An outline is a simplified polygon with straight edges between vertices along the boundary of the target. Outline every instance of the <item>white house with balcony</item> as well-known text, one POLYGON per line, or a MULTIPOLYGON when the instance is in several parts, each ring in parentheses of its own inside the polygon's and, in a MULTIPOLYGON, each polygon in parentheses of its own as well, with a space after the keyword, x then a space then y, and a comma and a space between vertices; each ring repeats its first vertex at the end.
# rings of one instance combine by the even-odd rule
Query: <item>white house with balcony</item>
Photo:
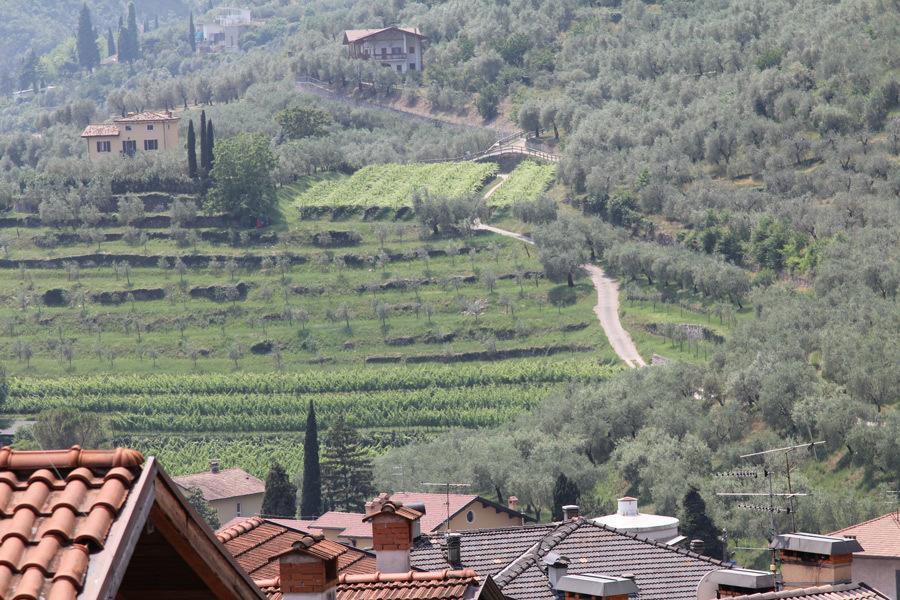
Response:
POLYGON ((397 73, 402 74, 412 71, 421 71, 423 67, 423 43, 426 38, 419 32, 418 28, 392 26, 379 29, 345 30, 343 44, 348 46, 348 56, 352 59, 376 61, 383 66, 394 69, 397 73))

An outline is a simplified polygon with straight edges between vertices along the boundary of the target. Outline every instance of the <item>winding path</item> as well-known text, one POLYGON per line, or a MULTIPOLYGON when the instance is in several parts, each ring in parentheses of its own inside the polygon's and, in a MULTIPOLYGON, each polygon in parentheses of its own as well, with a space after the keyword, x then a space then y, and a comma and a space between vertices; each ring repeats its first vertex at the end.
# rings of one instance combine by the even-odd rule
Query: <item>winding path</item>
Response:
MULTIPOLYGON (((616 353, 630 368, 642 367, 647 365, 640 355, 629 334, 622 326, 618 314, 618 283, 606 275, 601 268, 595 265, 586 264, 581 267, 589 274, 596 290, 598 299, 594 311, 612 347, 616 353)), ((527 236, 485 224, 476 219, 473 229, 488 231, 534 245, 534 241, 527 236)), ((503 182, 488 192, 493 193, 503 182)))

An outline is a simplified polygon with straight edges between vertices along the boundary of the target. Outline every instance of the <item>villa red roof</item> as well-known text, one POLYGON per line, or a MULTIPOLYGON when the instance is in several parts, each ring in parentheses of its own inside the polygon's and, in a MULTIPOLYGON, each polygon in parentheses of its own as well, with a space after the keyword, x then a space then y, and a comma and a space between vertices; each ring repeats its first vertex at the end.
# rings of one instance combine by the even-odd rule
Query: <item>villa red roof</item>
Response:
POLYGON ((194 474, 175 477, 173 479, 178 485, 184 489, 198 488, 202 492, 203 498, 207 501, 257 494, 263 494, 265 490, 265 485, 261 480, 238 468, 232 468, 214 472, 210 471, 194 474))
POLYGON ((349 30, 344 31, 344 44, 354 43, 383 32, 393 30, 398 31, 416 36, 420 38, 424 38, 418 28, 412 27, 387 27, 385 28, 349 30))
POLYGON ((120 132, 118 128, 115 124, 93 124, 87 126, 82 133, 81 137, 118 136, 120 132))
POLYGON ((180 119, 173 116, 170 112, 156 111, 145 111, 138 113, 131 113, 123 117, 119 117, 112 119, 117 123, 155 122, 168 121, 176 121, 180 119))

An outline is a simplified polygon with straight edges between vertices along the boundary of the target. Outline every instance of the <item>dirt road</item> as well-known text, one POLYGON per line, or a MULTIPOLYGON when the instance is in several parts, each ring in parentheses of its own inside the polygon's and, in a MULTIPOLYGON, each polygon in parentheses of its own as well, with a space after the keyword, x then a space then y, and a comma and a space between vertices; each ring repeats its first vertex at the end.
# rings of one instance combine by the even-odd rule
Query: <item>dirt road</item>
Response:
MULTIPOLYGON (((616 354, 631 368, 646 366, 646 363, 640 355, 629 334, 622 326, 618 314, 618 285, 616 281, 606 276, 602 269, 594 265, 586 264, 581 266, 590 276, 597 293, 597 303, 593 309, 599 322, 616 354)), ((474 224, 475 229, 483 230, 519 240, 525 243, 534 244, 533 240, 521 234, 484 224, 477 220, 474 224)))

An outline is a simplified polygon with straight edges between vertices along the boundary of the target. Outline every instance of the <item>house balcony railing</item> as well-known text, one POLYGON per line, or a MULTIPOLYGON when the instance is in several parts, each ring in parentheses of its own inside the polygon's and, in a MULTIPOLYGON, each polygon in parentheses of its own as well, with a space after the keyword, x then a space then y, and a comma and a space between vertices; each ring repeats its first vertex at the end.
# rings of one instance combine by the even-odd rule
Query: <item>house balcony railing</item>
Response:
POLYGON ((368 53, 360 53, 357 58, 377 60, 405 60, 411 56, 415 56, 414 54, 404 53, 376 53, 372 54, 368 53))

